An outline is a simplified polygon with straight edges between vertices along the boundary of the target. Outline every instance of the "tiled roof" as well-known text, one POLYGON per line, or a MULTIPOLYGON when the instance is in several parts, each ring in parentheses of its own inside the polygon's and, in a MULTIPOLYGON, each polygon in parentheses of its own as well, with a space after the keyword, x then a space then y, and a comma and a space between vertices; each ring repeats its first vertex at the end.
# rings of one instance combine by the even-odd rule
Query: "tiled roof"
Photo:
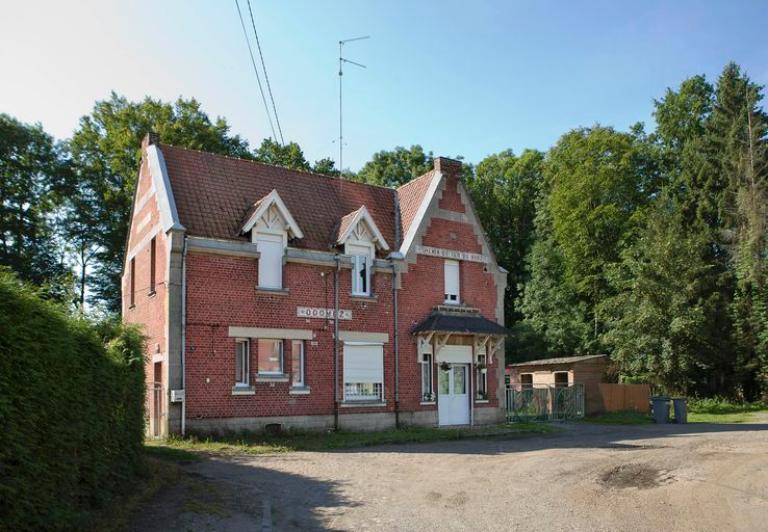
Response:
POLYGON ((436 170, 431 170, 425 174, 403 185, 397 189, 399 199, 401 215, 402 233, 405 236, 414 220, 417 212, 426 195, 436 170))
POLYGON ((296 247, 323 250, 334 246, 340 222, 345 216, 365 205, 385 239, 395 243, 394 207, 396 190, 353 182, 316 174, 161 144, 160 148, 164 157, 180 221, 189 235, 221 239, 246 239, 240 232, 243 221, 259 199, 276 189, 305 235, 291 244, 296 247))

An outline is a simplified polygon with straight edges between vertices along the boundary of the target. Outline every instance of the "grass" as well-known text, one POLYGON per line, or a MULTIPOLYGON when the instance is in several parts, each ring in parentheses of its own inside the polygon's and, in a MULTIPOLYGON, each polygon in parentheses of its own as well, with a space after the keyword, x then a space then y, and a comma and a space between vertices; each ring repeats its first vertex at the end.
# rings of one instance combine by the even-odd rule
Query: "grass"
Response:
POLYGON ((688 421, 692 423, 744 423, 752 420, 757 412, 768 410, 768 406, 763 403, 734 403, 721 398, 710 398, 706 399, 693 399, 689 401, 689 406, 688 421))
POLYGON ((146 445, 149 452, 163 454, 171 458, 177 452, 187 453, 177 456, 186 458, 186 454, 202 453, 209 454, 249 454, 253 455, 299 451, 329 451, 350 448, 392 444, 421 443, 478 438, 511 438, 550 433, 559 430, 551 425, 538 423, 516 423, 477 428, 440 429, 436 428, 410 428, 373 432, 292 432, 276 435, 257 433, 204 437, 171 438, 165 441, 149 441, 146 445))
POLYGON ((580 422, 610 425, 623 425, 646 424, 650 424, 654 422, 651 416, 634 411, 624 411, 620 412, 615 412, 599 414, 583 418, 580 422))

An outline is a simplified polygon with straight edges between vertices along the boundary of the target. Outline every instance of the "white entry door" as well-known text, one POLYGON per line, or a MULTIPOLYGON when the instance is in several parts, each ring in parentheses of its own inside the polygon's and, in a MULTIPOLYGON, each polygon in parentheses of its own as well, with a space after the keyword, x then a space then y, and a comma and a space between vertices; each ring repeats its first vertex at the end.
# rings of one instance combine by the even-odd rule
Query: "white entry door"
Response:
POLYGON ((449 369, 438 368, 438 419, 439 425, 466 425, 470 423, 469 386, 469 364, 449 364, 449 369))

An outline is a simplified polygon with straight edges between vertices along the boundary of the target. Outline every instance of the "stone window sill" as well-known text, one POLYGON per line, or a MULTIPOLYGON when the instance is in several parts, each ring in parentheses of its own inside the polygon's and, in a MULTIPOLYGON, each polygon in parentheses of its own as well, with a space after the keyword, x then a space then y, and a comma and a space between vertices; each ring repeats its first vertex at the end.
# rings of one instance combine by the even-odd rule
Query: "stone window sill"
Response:
POLYGON ((288 382, 289 378, 288 374, 276 374, 272 375, 268 374, 260 374, 255 377, 255 382, 288 382))
POLYGON ((370 295, 354 294, 350 295, 350 301, 371 302, 376 302, 378 301, 378 297, 374 295, 370 295))
POLYGON ((310 393, 310 388, 308 387, 304 387, 298 386, 296 387, 291 387, 289 390, 289 395, 309 395, 310 393))
POLYGON ((487 399, 476 399, 475 402, 477 404, 485 404, 489 403, 489 400, 487 399))
POLYGON ((432 406, 436 405, 436 402, 434 401, 423 401, 419 403, 422 406, 432 406))
POLYGON ((289 295, 289 290, 286 288, 274 288, 262 287, 256 286, 256 293, 260 295, 270 295, 285 296, 289 295))
POLYGON ((353 407, 351 408, 358 407, 383 407, 387 405, 386 401, 383 402, 379 401, 343 401, 340 406, 344 408, 353 407))
POLYGON ((243 395, 255 395, 255 388, 252 386, 234 386, 232 389, 232 395, 236 396, 243 395))

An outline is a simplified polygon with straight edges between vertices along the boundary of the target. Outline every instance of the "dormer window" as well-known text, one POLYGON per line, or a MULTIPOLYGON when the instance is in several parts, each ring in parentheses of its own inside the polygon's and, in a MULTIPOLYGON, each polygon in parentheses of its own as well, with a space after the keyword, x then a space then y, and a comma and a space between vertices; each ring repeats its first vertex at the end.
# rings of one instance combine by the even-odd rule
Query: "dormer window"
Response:
POLYGON ((344 254, 350 257, 352 265, 351 286, 351 292, 353 296, 370 296, 373 265, 376 249, 389 250, 388 245, 365 206, 361 206, 358 210, 352 212, 342 218, 338 232, 337 245, 344 245, 344 254))
POLYGON ((254 204, 242 229, 243 233, 251 232, 251 241, 255 244, 259 253, 258 274, 258 287, 269 290, 279 290, 283 288, 283 259, 287 246, 288 238, 303 238, 303 233, 277 192, 273 190, 272 192, 254 204))

